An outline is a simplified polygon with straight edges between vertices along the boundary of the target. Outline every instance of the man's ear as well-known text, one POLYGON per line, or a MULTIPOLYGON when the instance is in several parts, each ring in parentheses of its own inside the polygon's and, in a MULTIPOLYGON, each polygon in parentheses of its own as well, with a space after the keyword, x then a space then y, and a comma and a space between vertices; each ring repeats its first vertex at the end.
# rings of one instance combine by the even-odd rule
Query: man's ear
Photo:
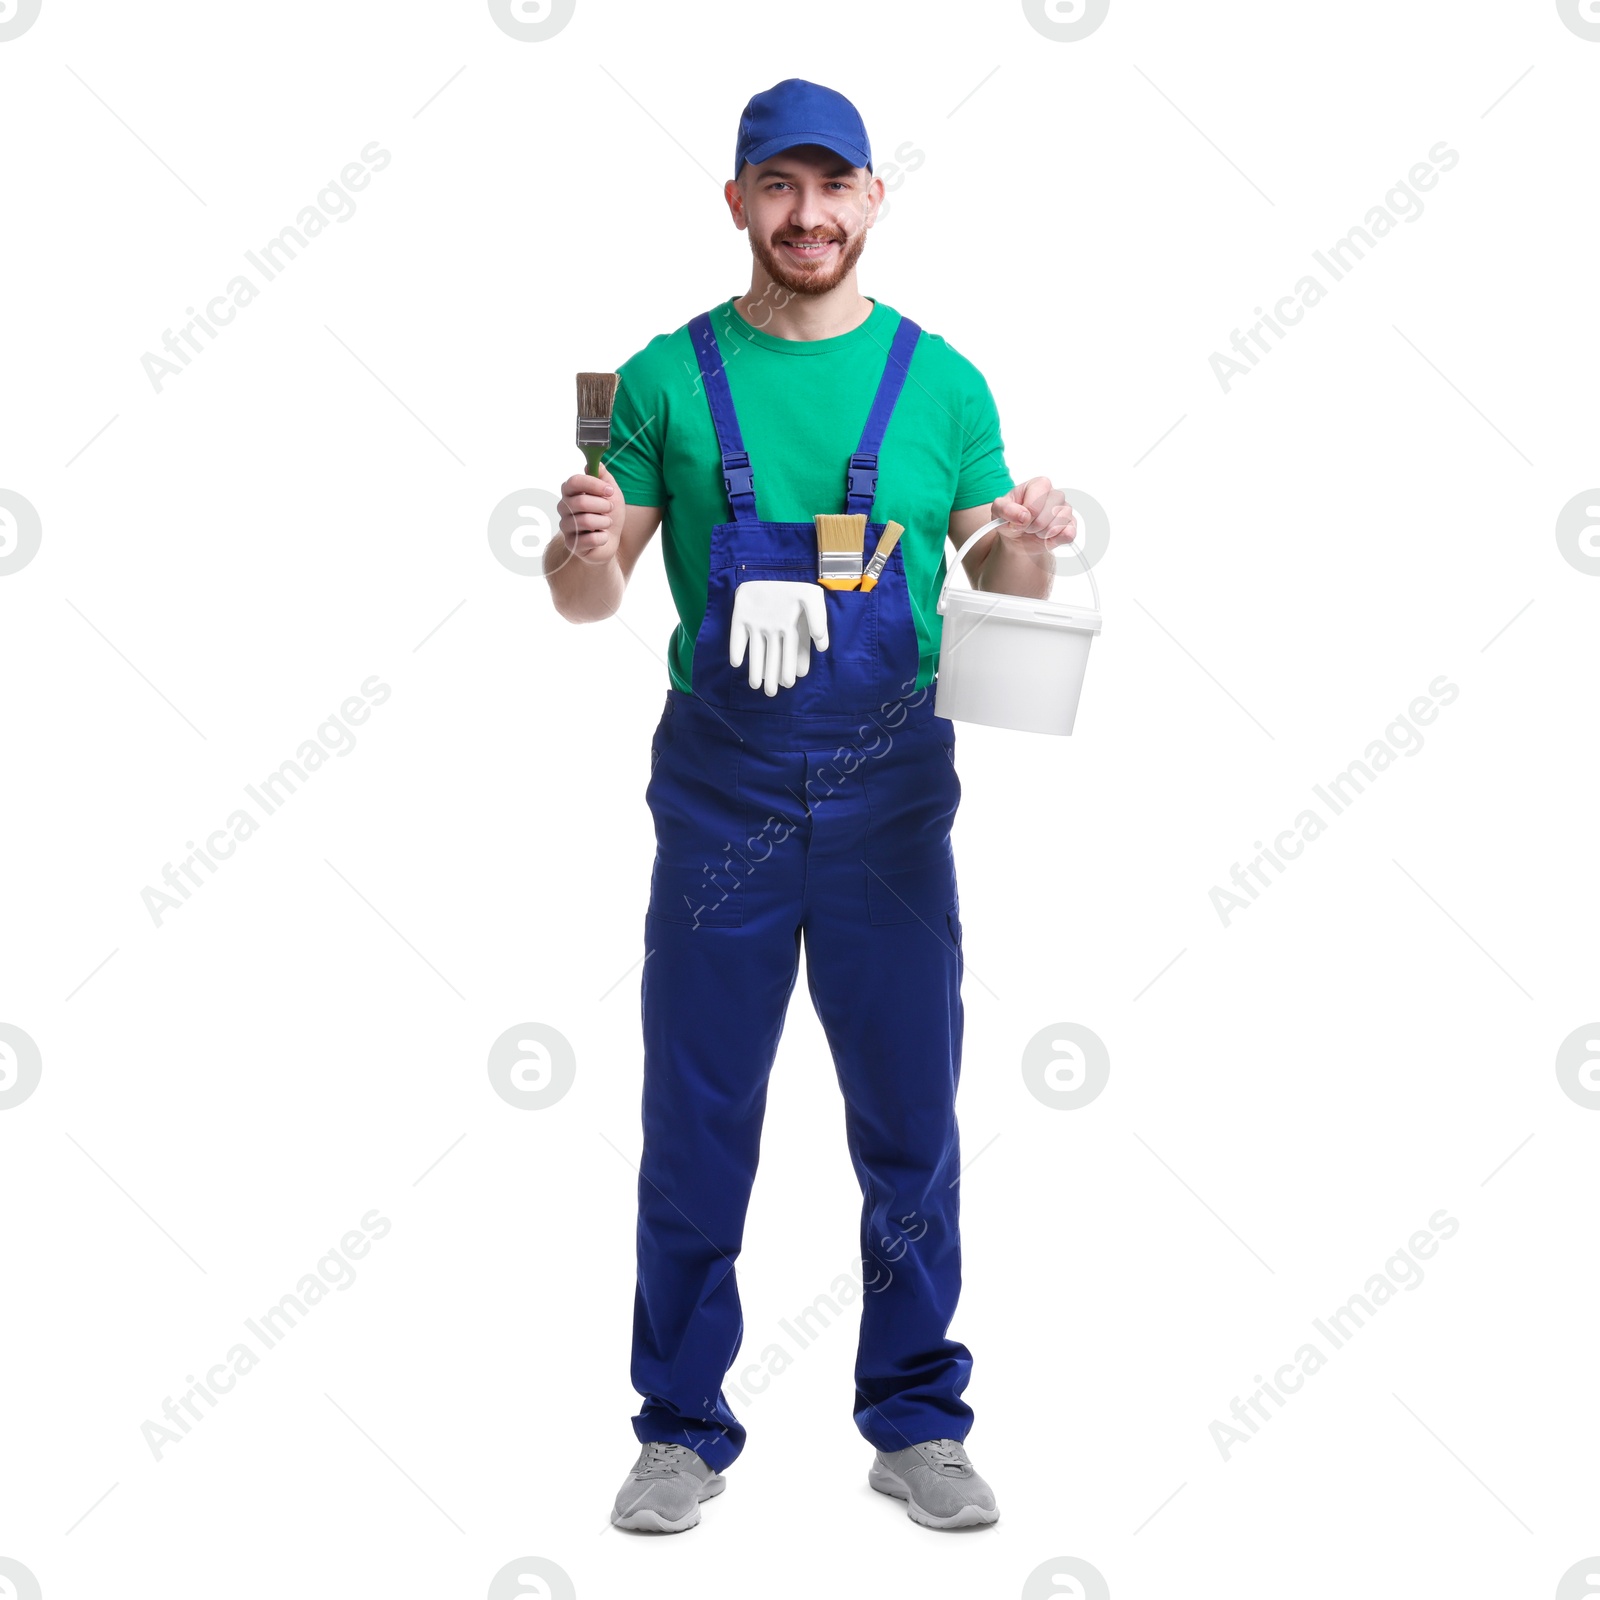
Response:
POLYGON ((881 177, 873 176, 864 192, 869 214, 866 223, 869 228, 875 224, 886 194, 886 187, 881 177))
POLYGON ((725 184, 724 194, 736 227, 742 231, 747 228, 748 222, 744 212, 744 202, 743 191, 737 179, 728 179, 725 184))

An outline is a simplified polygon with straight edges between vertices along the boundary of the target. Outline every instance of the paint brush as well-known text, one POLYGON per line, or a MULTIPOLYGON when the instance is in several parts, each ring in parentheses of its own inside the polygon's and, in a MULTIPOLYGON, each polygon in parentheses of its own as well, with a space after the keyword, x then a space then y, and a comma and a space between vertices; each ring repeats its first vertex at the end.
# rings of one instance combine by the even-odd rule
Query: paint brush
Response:
POLYGON ((859 586, 862 591, 869 591, 875 587, 904 529, 900 524, 890 521, 885 524, 884 531, 880 537, 873 556, 866 567, 859 586))
POLYGON ((619 376, 615 373, 580 372, 576 375, 577 389, 577 445, 584 453, 589 475, 599 477, 602 451, 609 449, 611 422, 619 376))
POLYGON ((814 519, 817 540, 819 569, 818 582, 828 588, 844 590, 857 588, 862 575, 864 539, 867 515, 833 514, 815 514, 814 519))

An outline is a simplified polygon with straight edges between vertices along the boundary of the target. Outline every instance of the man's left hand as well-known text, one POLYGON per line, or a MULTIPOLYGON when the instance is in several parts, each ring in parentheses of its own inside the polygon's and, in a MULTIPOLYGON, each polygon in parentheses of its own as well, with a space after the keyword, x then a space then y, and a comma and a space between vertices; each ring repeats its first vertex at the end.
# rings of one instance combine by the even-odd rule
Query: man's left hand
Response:
POLYGON ((991 517, 1004 519, 1004 525, 997 530, 1001 538, 1011 542, 1015 548, 1031 550, 1051 548, 1074 539, 1078 531, 1077 519, 1062 490, 1053 488, 1048 477, 1039 476, 1028 480, 994 501, 990 513, 991 517))

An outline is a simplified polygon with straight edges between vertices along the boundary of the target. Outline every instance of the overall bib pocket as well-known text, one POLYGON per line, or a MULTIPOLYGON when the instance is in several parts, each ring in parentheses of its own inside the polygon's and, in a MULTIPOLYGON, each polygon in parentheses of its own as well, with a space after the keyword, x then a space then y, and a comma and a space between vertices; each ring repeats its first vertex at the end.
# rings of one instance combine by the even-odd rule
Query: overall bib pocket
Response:
MULTIPOLYGON (((895 698, 907 672, 916 673, 916 639, 898 547, 892 552, 878 585, 872 590, 835 590, 819 586, 827 617, 828 644, 825 650, 811 644, 808 672, 773 696, 749 685, 747 668, 732 668, 728 657, 734 594, 742 583, 759 581, 816 582, 816 555, 791 553, 815 535, 812 523, 757 523, 767 537, 763 543, 750 539, 751 530, 737 523, 714 527, 707 609, 695 642, 692 672, 694 691, 713 706, 785 713, 869 712, 895 698)), ((885 524, 868 526, 865 552, 869 560, 885 524)))

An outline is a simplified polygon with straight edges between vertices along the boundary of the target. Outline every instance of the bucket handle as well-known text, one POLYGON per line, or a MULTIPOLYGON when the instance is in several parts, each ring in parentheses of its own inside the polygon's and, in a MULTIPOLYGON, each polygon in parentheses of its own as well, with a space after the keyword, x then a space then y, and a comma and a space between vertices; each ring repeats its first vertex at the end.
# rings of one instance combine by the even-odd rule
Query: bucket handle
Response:
MULTIPOLYGON (((975 531, 960 547, 954 560, 947 568, 946 577, 937 602, 937 613, 942 616, 945 611, 946 596, 951 578, 965 556, 982 537, 994 529, 1005 525, 1006 519, 998 518, 986 523, 975 531)), ((1091 566, 1079 546, 1081 535, 1066 546, 1077 556, 1089 581, 1096 611, 1100 611, 1100 599, 1097 585, 1091 566)), ((1055 546, 1051 550, 1052 560, 1059 547, 1055 546)))

